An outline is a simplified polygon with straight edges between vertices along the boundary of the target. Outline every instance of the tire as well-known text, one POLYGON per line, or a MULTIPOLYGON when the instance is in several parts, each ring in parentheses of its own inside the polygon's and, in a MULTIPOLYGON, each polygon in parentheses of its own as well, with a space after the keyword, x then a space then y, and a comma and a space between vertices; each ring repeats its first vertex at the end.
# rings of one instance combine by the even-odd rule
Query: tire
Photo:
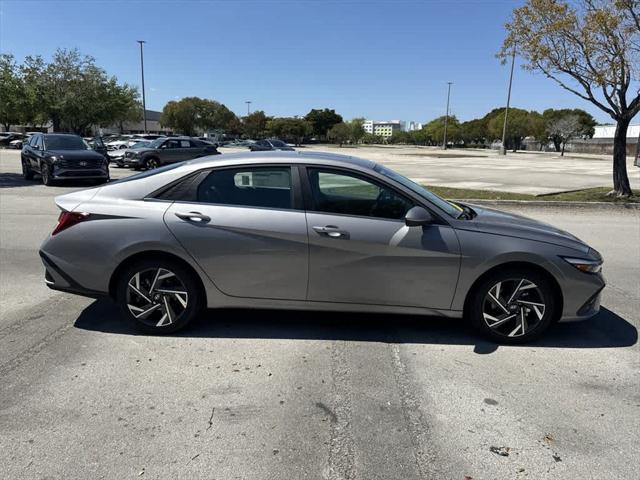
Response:
POLYGON ((158 159, 153 157, 151 158, 149 158, 145 163, 146 169, 154 169, 159 167, 160 165, 160 163, 158 159))
POLYGON ((125 268, 118 280, 117 287, 117 301, 123 313, 135 326, 138 330, 148 333, 161 335, 175 332, 183 328, 197 316, 202 309, 204 299, 198 282, 193 273, 179 263, 171 260, 159 258, 138 261, 125 268))
POLYGON ((22 171, 23 177, 24 179, 29 181, 33 180, 34 176, 33 172, 27 163, 23 158, 22 160, 22 171))
POLYGON ((556 303, 551 284, 545 276, 535 271, 510 268, 496 271, 490 274, 479 283, 471 294, 467 313, 472 325, 486 337, 498 343, 511 344, 525 343, 540 337, 554 320, 556 312, 556 303))
POLYGON ((54 181, 49 170, 49 166, 45 163, 41 163, 41 173, 43 184, 46 186, 52 186, 54 185, 54 181))

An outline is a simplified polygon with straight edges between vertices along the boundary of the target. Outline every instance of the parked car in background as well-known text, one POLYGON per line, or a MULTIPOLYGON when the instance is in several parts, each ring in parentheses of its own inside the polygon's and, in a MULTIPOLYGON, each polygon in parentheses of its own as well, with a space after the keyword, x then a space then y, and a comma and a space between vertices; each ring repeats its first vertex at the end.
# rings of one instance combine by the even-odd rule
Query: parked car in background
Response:
POLYGON ((124 159, 126 152, 147 147, 154 141, 152 140, 146 140, 142 139, 135 143, 127 149, 121 149, 115 150, 108 152, 109 161, 116 164, 119 167, 125 167, 124 159))
POLYGON ((40 132, 28 132, 24 134, 24 136, 10 141, 9 146, 11 148, 18 149, 22 149, 23 145, 28 142, 31 137, 35 134, 40 132))
POLYGON ((21 154, 22 173, 26 180, 32 180, 35 174, 41 175, 43 183, 48 186, 52 185, 57 180, 86 179, 95 179, 103 183, 109 181, 109 173, 108 162, 104 155, 92 149, 86 141, 78 135, 66 134, 43 134, 39 133, 32 136, 29 143, 24 145, 21 154))
POLYGON ((109 160, 108 154, 108 150, 101 136, 95 136, 97 137, 92 137, 84 139, 90 147, 90 148, 99 153, 103 155, 105 159, 109 160))
POLYGON ((171 137, 167 138, 159 138, 151 142, 148 146, 129 150, 125 152, 123 166, 132 167, 137 170, 144 169, 152 169, 164 165, 192 159, 208 155, 215 155, 219 153, 214 145, 195 139, 188 137, 171 137))
POLYGON ((23 139, 25 135, 21 133, 17 132, 0 132, 0 147, 9 148, 12 141, 19 140, 23 139))
MULTIPOLYGON (((141 329, 157 334, 174 332, 188 324, 205 307, 275 308, 436 315, 458 318, 464 316, 489 339, 503 343, 523 343, 537 338, 557 320, 582 320, 597 314, 604 285, 601 255, 573 235, 546 224, 520 216, 445 200, 392 170, 368 160, 323 153, 280 153, 262 154, 244 153, 174 165, 121 180, 96 191, 75 192, 55 198, 61 212, 58 225, 40 248, 49 288, 91 296, 107 295, 116 300, 124 316, 141 329)), ((566 331, 567 340, 583 333, 577 324, 566 331)))
POLYGON ((284 142, 278 139, 266 139, 264 140, 260 140, 248 146, 251 151, 292 151, 295 149, 288 145, 284 142))

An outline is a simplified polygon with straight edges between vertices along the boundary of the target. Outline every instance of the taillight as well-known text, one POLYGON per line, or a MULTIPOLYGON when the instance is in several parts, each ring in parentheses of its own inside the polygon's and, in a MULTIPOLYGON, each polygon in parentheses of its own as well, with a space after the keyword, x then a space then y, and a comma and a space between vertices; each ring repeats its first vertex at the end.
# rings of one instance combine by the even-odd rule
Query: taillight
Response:
POLYGON ((55 235, 60 232, 73 226, 89 217, 89 213, 79 212, 72 212, 64 211, 59 214, 58 222, 51 235, 55 235))

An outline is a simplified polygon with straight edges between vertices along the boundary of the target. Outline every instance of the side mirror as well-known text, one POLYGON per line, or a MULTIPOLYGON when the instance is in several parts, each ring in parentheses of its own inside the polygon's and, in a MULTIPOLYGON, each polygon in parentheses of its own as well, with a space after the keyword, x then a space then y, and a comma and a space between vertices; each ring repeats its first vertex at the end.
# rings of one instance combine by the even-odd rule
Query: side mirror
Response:
POLYGON ((405 216, 405 224, 408 226, 421 226, 428 225, 434 222, 434 219, 430 212, 424 208, 419 206, 415 206, 408 211, 405 216))

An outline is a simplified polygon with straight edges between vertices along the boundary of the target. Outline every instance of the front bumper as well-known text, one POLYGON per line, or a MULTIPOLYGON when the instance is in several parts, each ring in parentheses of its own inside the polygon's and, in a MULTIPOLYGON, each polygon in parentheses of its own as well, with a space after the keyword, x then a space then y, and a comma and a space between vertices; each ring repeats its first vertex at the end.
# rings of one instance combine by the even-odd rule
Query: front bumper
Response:
POLYGON ((604 277, 600 274, 593 275, 587 274, 582 275, 589 275, 592 277, 591 281, 592 289, 588 290, 583 290, 584 293, 579 301, 574 300, 570 302, 571 306, 566 305, 567 299, 565 299, 565 307, 561 322, 569 322, 585 320, 599 313, 602 293, 606 285, 604 277))
POLYGON ((51 177, 57 180, 87 179, 109 179, 109 174, 108 167, 104 168, 88 168, 84 169, 66 168, 62 168, 54 167, 51 177))

